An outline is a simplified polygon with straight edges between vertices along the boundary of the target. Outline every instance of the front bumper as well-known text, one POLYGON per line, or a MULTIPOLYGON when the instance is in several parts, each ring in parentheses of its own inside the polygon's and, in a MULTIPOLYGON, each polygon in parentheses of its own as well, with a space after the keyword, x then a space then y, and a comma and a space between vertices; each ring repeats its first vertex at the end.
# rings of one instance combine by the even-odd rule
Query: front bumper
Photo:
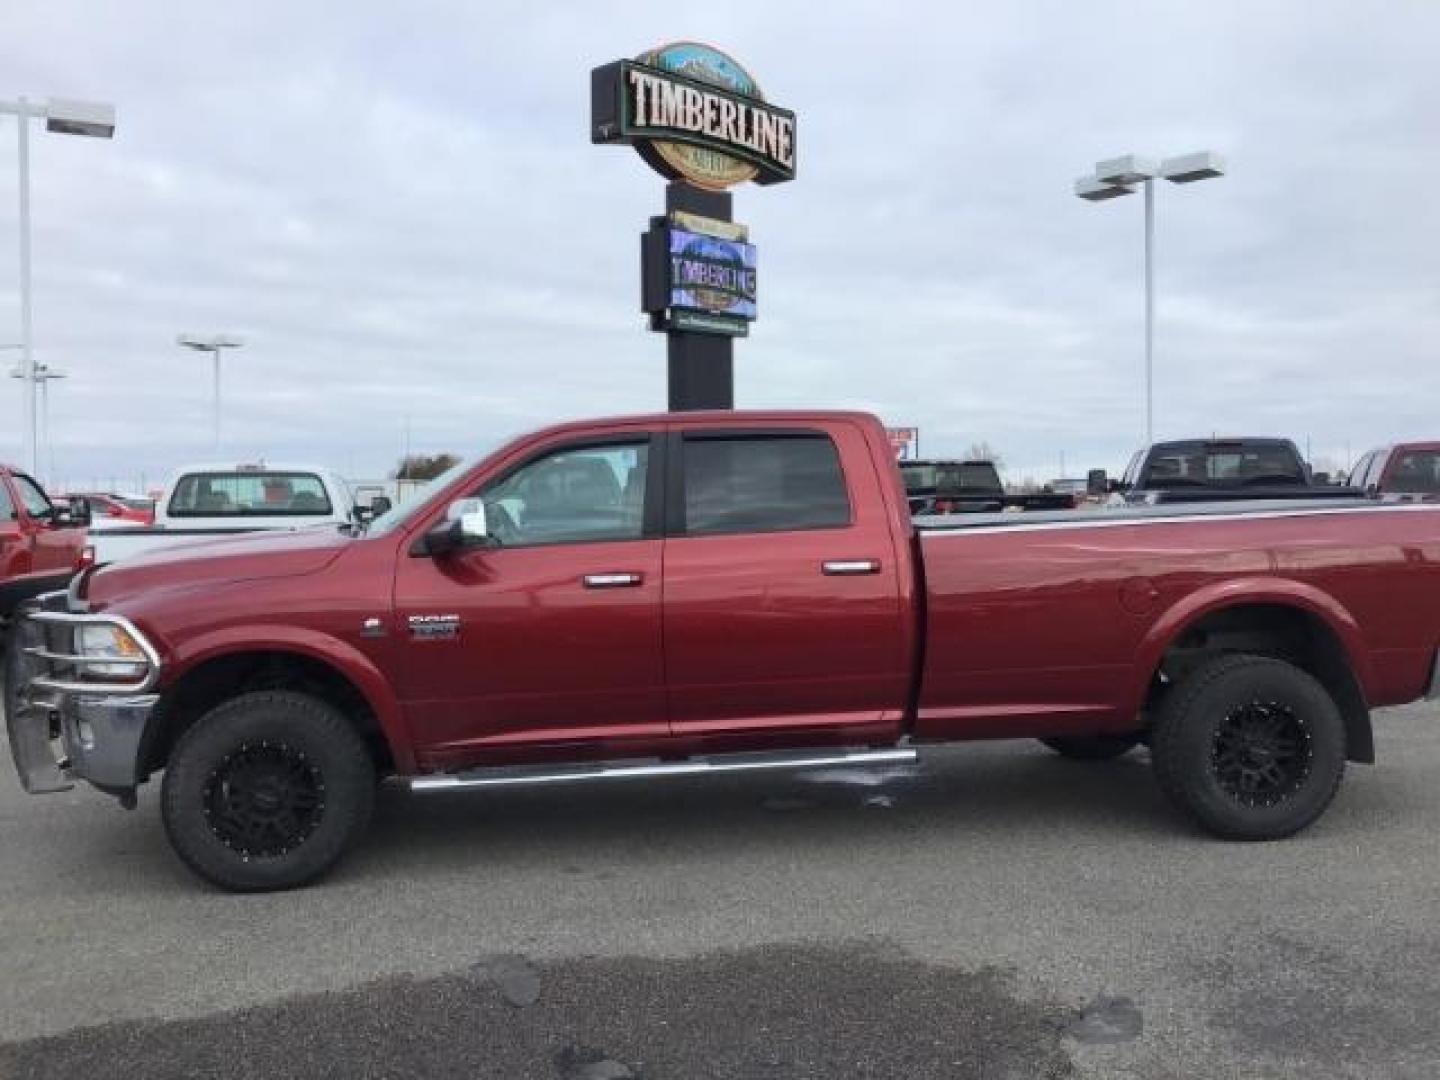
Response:
POLYGON ((68 790, 80 778, 107 792, 124 795, 142 781, 140 755, 142 740, 159 695, 145 692, 158 674, 158 664, 124 683, 86 683, 85 661, 76 662, 71 644, 74 628, 87 620, 102 621, 113 617, 66 612, 65 594, 50 594, 22 610, 13 633, 6 662, 5 713, 10 749, 24 790, 37 793, 68 790))

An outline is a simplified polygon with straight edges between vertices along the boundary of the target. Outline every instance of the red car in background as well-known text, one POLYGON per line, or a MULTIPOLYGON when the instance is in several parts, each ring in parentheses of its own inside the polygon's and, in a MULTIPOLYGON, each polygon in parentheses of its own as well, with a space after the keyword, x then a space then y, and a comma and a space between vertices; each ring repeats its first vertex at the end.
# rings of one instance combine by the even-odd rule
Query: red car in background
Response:
POLYGON ((76 572, 89 564, 93 552, 88 545, 85 526, 89 523, 84 511, 55 505, 37 482, 24 473, 0 463, 0 639, 2 643, 10 615, 20 603, 43 592, 64 588, 76 572))
POLYGON ((1350 485, 1373 498, 1391 502, 1440 502, 1440 441, 1403 443, 1381 447, 1368 453, 1357 462, 1350 479, 1350 485))
POLYGON ((106 493, 77 492, 65 496, 69 500, 85 499, 90 505, 92 518, 103 523, 132 522, 137 524, 150 525, 155 522, 155 500, 127 497, 106 493))

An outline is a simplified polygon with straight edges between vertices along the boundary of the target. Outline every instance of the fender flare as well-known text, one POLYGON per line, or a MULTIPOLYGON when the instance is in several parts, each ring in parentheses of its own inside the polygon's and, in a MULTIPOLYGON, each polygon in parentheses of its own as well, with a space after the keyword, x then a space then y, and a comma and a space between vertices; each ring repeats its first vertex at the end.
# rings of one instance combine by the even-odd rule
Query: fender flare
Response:
POLYGON ((165 658, 165 676, 160 688, 161 695, 197 667, 211 660, 229 655, 260 652, 290 652, 318 661, 334 669, 355 687, 370 707, 390 748, 397 770, 403 774, 416 771, 413 744, 403 710, 388 679, 370 658, 352 645, 333 636, 316 631, 282 624, 247 624, 242 627, 220 629, 198 636, 171 650, 165 658))
POLYGON ((1125 705, 1127 712, 1138 714, 1148 694, 1153 676, 1168 648, 1192 625, 1208 615, 1229 608, 1264 605, 1294 608, 1315 617, 1331 631, 1343 649, 1361 694, 1367 699, 1374 680, 1373 669, 1358 623, 1350 612, 1333 596, 1309 584, 1289 578, 1252 576, 1215 583, 1188 594, 1169 607, 1152 625, 1136 651, 1136 677, 1125 705))

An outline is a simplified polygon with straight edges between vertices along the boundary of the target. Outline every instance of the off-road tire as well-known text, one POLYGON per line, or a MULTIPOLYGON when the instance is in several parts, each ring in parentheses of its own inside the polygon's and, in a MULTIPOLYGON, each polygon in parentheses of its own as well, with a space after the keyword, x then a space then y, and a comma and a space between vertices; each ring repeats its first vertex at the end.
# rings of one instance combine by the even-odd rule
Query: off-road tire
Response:
POLYGON ((362 833, 371 815, 376 784, 375 767, 363 738, 338 710, 317 698, 291 691, 264 691, 244 694, 218 705, 187 730, 173 749, 163 778, 162 817, 169 840, 182 861, 196 874, 219 887, 234 891, 266 891, 292 888, 312 882, 331 868, 362 833))
POLYGON ((1134 734, 1050 737, 1039 739, 1041 743, 1067 759, 1092 762, 1111 760, 1126 754, 1143 740, 1139 733, 1134 734))
POLYGON ((1347 750, 1345 724, 1338 708, 1324 687, 1304 670, 1274 658, 1237 654, 1220 657, 1197 668, 1169 694, 1159 711, 1151 742, 1152 759, 1160 788, 1176 807, 1209 832, 1227 839, 1268 840, 1291 836, 1318 818, 1332 800, 1343 776, 1347 750), (1269 751, 1234 748, 1244 742, 1236 728, 1248 724, 1258 730, 1277 726, 1280 732, 1269 751), (1267 772, 1282 776, 1284 783, 1256 780, 1267 772), (1245 790, 1248 784, 1269 783, 1269 788, 1245 790))

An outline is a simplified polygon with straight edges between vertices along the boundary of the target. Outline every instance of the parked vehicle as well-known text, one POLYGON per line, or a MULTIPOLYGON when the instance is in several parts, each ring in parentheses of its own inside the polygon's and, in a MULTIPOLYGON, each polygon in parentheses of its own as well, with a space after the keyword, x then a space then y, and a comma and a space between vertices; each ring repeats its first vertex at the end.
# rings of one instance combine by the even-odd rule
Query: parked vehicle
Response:
POLYGON ((1033 736, 1071 759, 1111 758, 1147 741, 1162 790, 1189 817, 1220 837, 1272 840, 1306 827, 1330 804, 1347 761, 1373 761, 1370 709, 1436 694, 1440 617, 1440 507, 1317 501, 1119 509, 1106 514, 980 514, 913 520, 883 427, 870 415, 833 412, 663 414, 565 425, 534 433, 438 478, 428 493, 360 530, 314 530, 162 550, 84 573, 69 591, 32 606, 10 651, 10 744, 26 789, 41 793, 84 779, 133 807, 137 785, 164 769, 161 809, 168 837, 191 870, 230 890, 298 886, 329 869, 365 829, 378 776, 395 773, 415 792, 912 760, 929 743, 1033 736))
POLYGON ((155 500, 121 496, 112 493, 90 492, 72 492, 63 497, 68 503, 81 498, 89 504, 92 521, 104 526, 132 524, 149 525, 155 523, 155 500))
POLYGON ((1295 444, 1290 440, 1266 437, 1221 438, 1159 442, 1133 456, 1120 481, 1109 485, 1115 504, 1165 504, 1214 501, 1333 498, 1358 499, 1361 493, 1351 488, 1317 483, 1295 444))
POLYGON ((915 515, 994 512, 1022 510, 1068 509, 1076 505, 1073 497, 1052 492, 1025 494, 1007 494, 994 462, 982 460, 951 461, 945 460, 912 459, 898 462, 911 511, 915 515))
POLYGON ((88 565, 91 554, 86 538, 86 507, 57 508, 38 482, 15 468, 0 463, 0 648, 13 612, 20 603, 42 593, 64 587, 76 572, 88 565))
POLYGON ((153 523, 147 527, 98 525, 90 531, 98 563, 110 563, 166 547, 241 533, 287 530, 354 523, 357 517, 350 487, 334 472, 312 465, 193 465, 175 472, 156 504, 153 523))
POLYGON ((1084 478, 1058 478, 1049 482, 1046 486, 1049 491, 1061 495, 1067 495, 1078 501, 1088 495, 1088 481, 1084 478))
POLYGON ((1350 485, 1370 497, 1392 502, 1440 502, 1440 442, 1412 442, 1380 447, 1363 456, 1352 471, 1350 485))

